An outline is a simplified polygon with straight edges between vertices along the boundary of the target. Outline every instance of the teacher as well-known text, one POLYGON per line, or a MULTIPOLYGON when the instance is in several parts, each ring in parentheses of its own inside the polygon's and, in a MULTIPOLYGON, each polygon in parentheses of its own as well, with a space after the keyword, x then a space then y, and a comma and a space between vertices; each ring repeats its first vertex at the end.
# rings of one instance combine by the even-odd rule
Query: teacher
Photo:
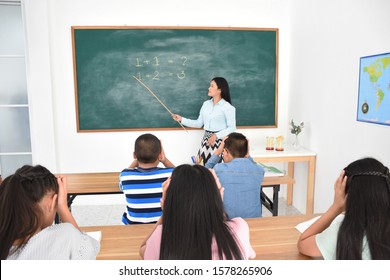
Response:
POLYGON ((208 94, 211 98, 203 103, 197 120, 189 119, 176 114, 172 114, 173 119, 188 127, 199 128, 204 128, 205 132, 201 143, 201 147, 198 152, 198 158, 204 165, 219 146, 223 138, 232 132, 236 130, 236 109, 232 106, 231 101, 229 86, 226 80, 221 77, 216 77, 211 80, 209 89, 208 90, 208 94))

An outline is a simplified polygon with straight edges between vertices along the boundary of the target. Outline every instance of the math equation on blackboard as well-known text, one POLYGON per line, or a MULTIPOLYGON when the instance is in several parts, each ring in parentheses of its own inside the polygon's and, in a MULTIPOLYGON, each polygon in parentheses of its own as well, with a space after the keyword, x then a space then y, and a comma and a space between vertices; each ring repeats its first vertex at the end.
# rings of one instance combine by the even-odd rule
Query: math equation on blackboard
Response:
POLYGON ((137 57, 130 59, 131 63, 132 72, 131 74, 135 76, 140 80, 149 80, 158 81, 162 79, 171 78, 182 80, 186 78, 186 70, 188 66, 189 62, 189 57, 182 55, 178 56, 153 56, 149 58, 145 57, 137 57))

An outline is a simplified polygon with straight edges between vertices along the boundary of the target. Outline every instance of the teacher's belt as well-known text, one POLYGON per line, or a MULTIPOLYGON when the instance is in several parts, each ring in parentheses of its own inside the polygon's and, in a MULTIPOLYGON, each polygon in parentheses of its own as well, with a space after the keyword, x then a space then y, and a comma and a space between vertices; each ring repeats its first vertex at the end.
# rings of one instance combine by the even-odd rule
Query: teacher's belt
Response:
POLYGON ((213 131, 205 130, 205 133, 210 134, 218 133, 220 131, 213 131))

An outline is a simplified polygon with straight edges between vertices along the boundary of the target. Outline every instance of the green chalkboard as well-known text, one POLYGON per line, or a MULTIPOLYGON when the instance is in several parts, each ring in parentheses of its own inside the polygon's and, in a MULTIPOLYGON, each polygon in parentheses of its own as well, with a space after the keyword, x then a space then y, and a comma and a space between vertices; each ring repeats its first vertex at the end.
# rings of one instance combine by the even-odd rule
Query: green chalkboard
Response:
POLYGON ((206 94, 212 77, 223 76, 229 83, 233 105, 236 109, 237 126, 242 128, 261 127, 277 127, 277 86, 278 52, 278 29, 226 28, 212 28, 190 27, 183 28, 163 27, 72 27, 77 126, 78 132, 135 130, 150 129, 182 129, 178 123, 173 121, 169 113, 154 96, 133 77, 137 77, 155 93, 163 104, 172 112, 196 120, 203 102, 209 98, 206 94))

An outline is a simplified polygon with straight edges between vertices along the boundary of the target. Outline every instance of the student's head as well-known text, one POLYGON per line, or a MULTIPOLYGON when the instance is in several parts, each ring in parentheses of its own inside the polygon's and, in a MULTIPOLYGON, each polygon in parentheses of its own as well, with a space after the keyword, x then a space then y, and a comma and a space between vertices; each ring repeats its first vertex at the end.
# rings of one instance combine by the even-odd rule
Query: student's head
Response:
POLYGON ((162 149, 160 140, 155 136, 152 134, 143 134, 136 139, 135 144, 134 151, 134 155, 140 163, 153 163, 157 161, 162 149))
MULTIPOLYGON (((390 207, 390 176, 389 169, 376 159, 372 158, 364 158, 353 162, 345 168, 345 174, 348 178, 346 188, 347 198, 347 208, 355 208, 358 204, 360 209, 364 209, 362 208, 373 206, 372 212, 375 212, 375 209, 386 207, 390 207), (371 201, 374 203, 366 203, 371 201)), ((368 214, 367 210, 363 211, 368 214)))
POLYGON ((353 162, 344 169, 347 177, 346 190, 346 194, 345 217, 339 231, 338 240, 337 257, 340 259, 361 259, 362 238, 366 235, 368 242, 372 258, 377 259, 390 258, 390 178, 389 169, 377 160, 372 158, 364 158, 353 162))
POLYGON ((231 161, 234 158, 245 158, 248 153, 248 141, 246 137, 243 134, 234 132, 228 135, 224 142, 225 144, 225 149, 228 151, 225 151, 224 156, 224 161, 227 162, 231 161), (230 156, 227 155, 230 154, 230 156))
POLYGON ((231 104, 232 103, 231 100, 230 91, 228 83, 225 78, 221 77, 216 77, 212 79, 212 83, 214 81, 217 87, 221 92, 221 97, 231 104))
POLYGON ((227 219, 224 209, 221 193, 221 186, 216 184, 216 180, 210 170, 200 165, 189 165, 185 164, 177 167, 173 171, 168 189, 164 191, 165 200, 163 206, 163 229, 160 253, 160 259, 211 259, 211 243, 214 235, 220 251, 220 256, 226 255, 228 259, 232 259, 232 255, 237 259, 241 259, 241 254, 225 222, 227 219))
POLYGON ((206 168, 200 165, 192 165, 184 164, 175 168, 172 174, 169 186, 166 192, 166 196, 164 204, 164 214, 169 213, 176 213, 173 218, 177 220, 181 218, 185 220, 192 216, 200 221, 210 221, 212 215, 221 219, 224 219, 224 211, 223 202, 213 174, 206 168), (191 211, 182 211, 186 209, 189 210, 194 210, 199 209, 194 213, 188 213, 191 211))
POLYGON ((34 166, 26 165, 17 170, 14 174, 4 179, 1 185, 0 198, 0 243, 1 259, 5 259, 8 255, 9 250, 15 240, 21 240, 21 246, 35 233, 53 223, 56 211, 57 203, 56 199, 59 189, 56 177, 48 170, 44 167, 39 165, 34 166))

